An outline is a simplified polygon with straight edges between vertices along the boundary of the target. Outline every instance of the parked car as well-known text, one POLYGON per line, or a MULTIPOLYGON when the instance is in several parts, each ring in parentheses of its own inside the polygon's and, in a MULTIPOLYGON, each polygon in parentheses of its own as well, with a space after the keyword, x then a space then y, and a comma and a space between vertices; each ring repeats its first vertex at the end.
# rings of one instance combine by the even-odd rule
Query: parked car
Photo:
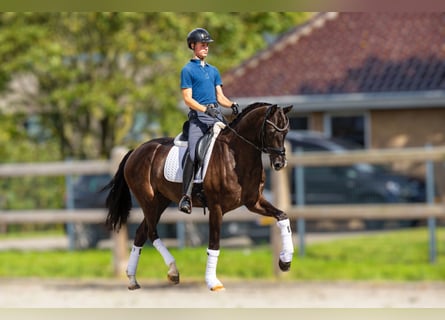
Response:
MULTIPOLYGON (((424 202, 426 198, 425 181, 421 179, 393 171, 388 166, 364 163, 342 166, 308 166, 304 168, 304 204, 328 205, 333 204, 388 203, 407 203, 424 202)), ((291 145, 293 154, 299 150, 303 152, 332 152, 337 153, 360 149, 361 147, 350 142, 338 139, 327 138, 320 133, 307 131, 290 131, 286 138, 291 145)), ((297 204, 296 170, 294 167, 290 172, 292 203, 297 204)), ((382 228, 385 220, 370 220, 365 222, 368 228, 382 228)), ((399 221, 405 226, 415 224, 417 221, 399 221)))
MULTIPOLYGON (((112 179, 111 175, 105 174, 99 175, 85 175, 77 177, 72 185, 71 194, 67 194, 66 205, 68 207, 70 206, 74 209, 105 209, 105 201, 109 191, 101 191, 104 186, 112 179)), ((105 221, 101 224, 71 223, 67 224, 66 228, 74 249, 86 249, 96 247, 99 241, 110 238, 110 231, 105 225, 105 221)), ((138 225, 130 224, 129 227, 129 232, 135 231, 138 225)), ((137 207, 137 202, 133 199, 133 205, 137 207)))
MULTIPOLYGON (((103 175, 90 175, 80 176, 70 181, 71 187, 67 190, 65 202, 66 202, 66 207, 71 209, 93 209, 104 208, 106 196, 106 192, 100 192, 100 189, 109 182, 110 176, 105 174, 103 175)), ((70 242, 70 246, 74 249, 86 249, 96 247, 97 243, 102 239, 109 237, 109 232, 104 225, 96 224, 74 223, 69 223, 66 225, 66 229, 70 242)))

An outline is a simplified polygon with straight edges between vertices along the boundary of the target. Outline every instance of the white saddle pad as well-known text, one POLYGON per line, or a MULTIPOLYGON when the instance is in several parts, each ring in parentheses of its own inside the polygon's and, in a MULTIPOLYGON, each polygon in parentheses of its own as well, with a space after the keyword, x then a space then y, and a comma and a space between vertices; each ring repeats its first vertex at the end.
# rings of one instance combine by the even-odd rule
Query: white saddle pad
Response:
MULTIPOLYGON (((182 163, 184 155, 186 152, 188 144, 183 142, 182 140, 178 146, 177 139, 175 139, 175 145, 172 147, 167 156, 164 168, 164 176, 168 181, 173 182, 182 183, 182 176, 183 174, 182 163)), ((196 172, 194 182, 197 183, 201 183, 204 179, 212 151, 216 138, 219 134, 221 130, 225 127, 225 124, 221 122, 216 122, 212 129, 214 133, 204 160, 203 167, 196 172)))

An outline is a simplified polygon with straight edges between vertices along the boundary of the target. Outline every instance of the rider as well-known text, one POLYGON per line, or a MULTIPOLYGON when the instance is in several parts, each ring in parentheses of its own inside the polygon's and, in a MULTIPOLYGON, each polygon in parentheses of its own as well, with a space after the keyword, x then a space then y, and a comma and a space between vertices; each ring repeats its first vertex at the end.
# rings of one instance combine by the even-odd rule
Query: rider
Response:
POLYGON ((193 50, 193 58, 185 65, 181 71, 181 87, 183 99, 185 103, 190 109, 188 116, 189 121, 188 144, 189 155, 184 165, 183 174, 183 196, 179 203, 179 210, 186 213, 190 213, 192 209, 192 205, 191 196, 194 176, 195 150, 198 140, 217 122, 221 112, 218 103, 227 108, 232 108, 232 112, 235 116, 239 111, 239 104, 228 99, 223 93, 221 76, 217 68, 207 63, 205 60, 208 54, 209 47, 209 43, 213 41, 208 31, 202 28, 196 28, 189 33, 187 37, 187 42, 189 49, 193 50))

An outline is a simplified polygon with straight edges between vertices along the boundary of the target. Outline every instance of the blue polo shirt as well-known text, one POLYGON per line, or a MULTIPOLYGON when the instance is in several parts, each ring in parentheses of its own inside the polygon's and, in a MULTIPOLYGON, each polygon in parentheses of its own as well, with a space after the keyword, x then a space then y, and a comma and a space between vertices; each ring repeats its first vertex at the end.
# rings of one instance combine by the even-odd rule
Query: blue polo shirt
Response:
POLYGON ((201 66, 200 60, 195 59, 191 59, 183 68, 181 71, 181 89, 192 88, 192 98, 199 103, 204 105, 213 103, 217 103, 216 92, 215 86, 222 85, 220 74, 217 68, 207 63, 203 66, 201 66))

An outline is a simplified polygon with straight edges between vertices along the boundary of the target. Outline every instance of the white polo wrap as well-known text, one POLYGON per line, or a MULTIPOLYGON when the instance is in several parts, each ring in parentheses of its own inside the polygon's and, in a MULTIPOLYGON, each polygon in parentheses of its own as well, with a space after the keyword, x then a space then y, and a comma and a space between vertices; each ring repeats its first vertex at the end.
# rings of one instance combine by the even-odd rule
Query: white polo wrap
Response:
POLYGON ((222 286, 221 282, 217 279, 216 275, 216 271, 220 250, 215 250, 207 249, 207 261, 205 277, 206 282, 209 289, 211 289, 218 286, 222 286))
POLYGON ((171 263, 175 262, 175 260, 168 250, 159 238, 153 242, 153 245, 161 255, 163 257, 164 261, 167 266, 170 266, 171 263))
POLYGON ((277 222, 277 226, 280 228, 282 241, 282 250, 280 253, 280 260, 284 262, 291 262, 292 260, 294 250, 292 238, 292 233, 289 219, 285 219, 277 222))
POLYGON ((127 267, 127 275, 130 276, 135 276, 136 274, 139 258, 141 253, 142 247, 140 247, 133 245, 132 249, 131 250, 127 267))

